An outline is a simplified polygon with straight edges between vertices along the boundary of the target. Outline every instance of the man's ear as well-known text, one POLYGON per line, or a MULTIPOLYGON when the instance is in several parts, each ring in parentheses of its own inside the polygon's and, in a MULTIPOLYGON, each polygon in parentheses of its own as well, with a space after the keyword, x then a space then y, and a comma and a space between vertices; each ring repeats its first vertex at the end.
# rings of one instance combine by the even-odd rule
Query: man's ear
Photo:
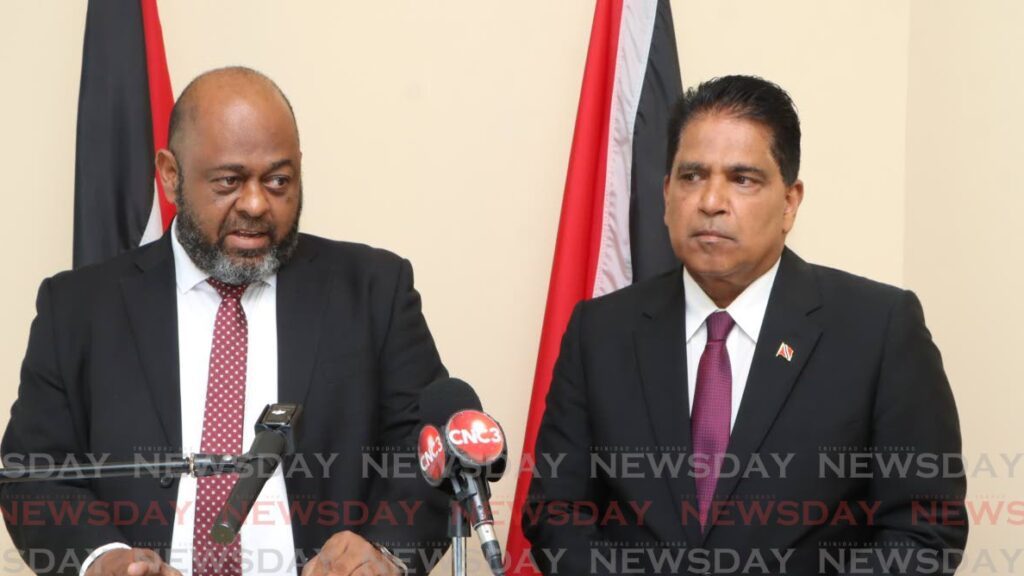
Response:
POLYGON ((168 149, 162 149, 156 152, 155 163, 157 175, 162 185, 166 199, 172 204, 176 203, 177 190, 181 174, 177 160, 173 153, 168 149))
POLYGON ((804 186, 802 180, 797 180, 786 190, 784 214, 784 225, 783 232, 788 233, 793 228, 799 207, 802 202, 804 194, 804 186))

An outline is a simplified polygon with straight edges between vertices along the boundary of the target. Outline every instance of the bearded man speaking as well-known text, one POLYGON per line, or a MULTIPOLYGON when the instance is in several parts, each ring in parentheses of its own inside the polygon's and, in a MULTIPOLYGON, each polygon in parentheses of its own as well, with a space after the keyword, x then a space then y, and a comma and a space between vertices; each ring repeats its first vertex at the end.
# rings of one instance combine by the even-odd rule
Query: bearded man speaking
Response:
POLYGON ((298 233, 302 202, 301 153, 297 123, 286 96, 270 79, 250 69, 234 67, 204 73, 187 86, 176 103, 170 121, 169 148, 156 153, 156 171, 179 214, 164 238, 101 264, 59 274, 41 283, 19 390, 1 448, 5 456, 43 453, 58 458, 126 460, 154 454, 241 454, 252 441, 254 423, 265 404, 280 402, 303 404, 302 423, 295 433, 295 460, 287 459, 265 486, 254 508, 262 510, 228 546, 211 541, 210 528, 236 478, 232 475, 164 480, 152 477, 10 485, 1 492, 4 508, 29 500, 51 502, 28 522, 4 513, 14 542, 34 570, 76 574, 275 574, 385 574, 427 571, 445 537, 445 505, 415 475, 363 474, 366 453, 407 449, 418 420, 417 395, 429 382, 447 375, 423 316, 409 261, 382 250, 298 233), (69 505, 86 511, 76 520, 58 517, 56 512, 69 505), (31 565, 41 557, 50 560, 45 566, 31 565))

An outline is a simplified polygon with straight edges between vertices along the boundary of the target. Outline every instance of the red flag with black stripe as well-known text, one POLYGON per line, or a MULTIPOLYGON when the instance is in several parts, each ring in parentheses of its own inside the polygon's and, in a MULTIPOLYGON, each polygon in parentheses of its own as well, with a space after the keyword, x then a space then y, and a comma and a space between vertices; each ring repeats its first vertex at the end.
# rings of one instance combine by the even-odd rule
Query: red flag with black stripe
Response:
POLYGON ((168 124, 173 101, 156 0, 90 0, 87 11, 79 101, 76 146, 73 265, 77 267, 101 261, 157 238, 165 231, 174 215, 174 206, 166 200, 154 173, 154 150, 166 147, 168 124))
POLYGON ((526 555, 529 550, 520 522, 535 460, 534 448, 559 345, 574 306, 580 301, 596 297, 659 274, 677 265, 663 220, 664 206, 662 191, 667 152, 667 126, 672 104, 683 93, 671 10, 667 0, 652 2, 626 2, 622 0, 597 0, 569 162, 524 444, 507 545, 508 574, 536 574, 526 555))

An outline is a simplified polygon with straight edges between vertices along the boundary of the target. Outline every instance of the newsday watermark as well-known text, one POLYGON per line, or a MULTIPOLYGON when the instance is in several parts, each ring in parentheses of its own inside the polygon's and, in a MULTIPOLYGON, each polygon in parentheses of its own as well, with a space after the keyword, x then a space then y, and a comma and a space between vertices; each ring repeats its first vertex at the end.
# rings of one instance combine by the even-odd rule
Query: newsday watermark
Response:
MULTIPOLYGON (((1016 574, 1024 570, 1024 548, 981 548, 973 550, 929 550, 884 546, 865 546, 841 548, 704 548, 669 545, 645 546, 613 542, 596 542, 581 553, 590 573, 647 574, 786 575, 805 576, 809 573, 858 575, 911 573, 918 574, 1016 574)), ((36 573, 77 572, 91 551, 62 550, 57 552, 40 548, 20 549, 9 548, 0 553, 0 573, 15 574, 23 572, 26 565, 36 573)), ((295 574, 319 553, 319 549, 305 550, 298 548, 286 553, 275 549, 252 550, 242 547, 241 556, 243 574, 295 574)), ((530 551, 504 558, 505 569, 510 572, 533 566, 535 557, 553 573, 577 576, 568 565, 570 554, 577 554, 573 567, 578 567, 580 551, 557 548, 530 551)), ((440 541, 429 547, 391 546, 390 551, 409 565, 436 566, 447 560, 440 541)), ((171 566, 179 569, 194 562, 194 548, 160 548, 140 543, 142 547, 153 549, 171 566)), ((487 574, 489 568, 482 555, 470 548, 467 560, 468 574, 487 574)))
MULTIPOLYGON (((62 495, 33 494, 25 497, 6 495, 0 507, 0 515, 9 526, 25 527, 62 526, 180 526, 195 514, 195 500, 170 498, 145 502, 121 500, 70 499, 62 495)), ((293 495, 287 500, 258 500, 246 511, 227 509, 227 513, 241 519, 245 526, 293 525, 349 528, 414 526, 428 511, 426 501, 415 499, 391 501, 331 500, 293 495)), ((879 514, 885 507, 885 501, 862 499, 823 500, 778 498, 762 495, 754 497, 712 501, 709 506, 707 521, 713 526, 848 527, 884 527, 879 514)), ((644 527, 656 505, 661 512, 666 504, 652 500, 550 501, 529 501, 524 504, 519 518, 512 518, 513 500, 492 497, 490 504, 497 527, 522 520, 526 525, 543 524, 557 527, 592 528, 644 527)), ((996 526, 1016 528, 1024 527, 1024 500, 1004 498, 969 499, 962 501, 931 498, 900 501, 900 505, 907 508, 911 525, 930 526, 996 526)), ((695 502, 683 501, 678 511, 680 526, 699 522, 700 514, 695 502)))
MULTIPOLYGON (((809 458, 813 460, 815 477, 822 479, 992 478, 1015 479, 1024 473, 1024 453, 982 453, 972 456, 950 453, 919 452, 903 447, 850 450, 827 448, 811 454, 800 452, 777 452, 755 453, 743 456, 729 453, 713 456, 661 448, 597 447, 587 453, 587 478, 631 479, 692 477, 703 478, 717 472, 717 478, 739 478, 782 479, 793 478, 798 464, 801 475, 807 475, 809 458)), ((266 456, 246 463, 239 473, 265 475, 276 469, 286 478, 328 478, 342 470, 357 466, 363 478, 413 479, 420 477, 419 459, 414 449, 365 451, 347 458, 337 453, 301 453, 286 457, 266 456)), ((74 468, 127 462, 139 466, 134 476, 140 478, 163 477, 162 465, 181 459, 182 455, 138 452, 125 459, 106 453, 56 457, 50 454, 4 454, 3 467, 10 472, 51 469, 50 479, 85 479, 93 477, 83 472, 68 472, 74 468)), ((566 463, 573 460, 568 453, 541 453, 525 456, 510 463, 506 474, 524 472, 534 477, 563 478, 568 472, 566 463)))

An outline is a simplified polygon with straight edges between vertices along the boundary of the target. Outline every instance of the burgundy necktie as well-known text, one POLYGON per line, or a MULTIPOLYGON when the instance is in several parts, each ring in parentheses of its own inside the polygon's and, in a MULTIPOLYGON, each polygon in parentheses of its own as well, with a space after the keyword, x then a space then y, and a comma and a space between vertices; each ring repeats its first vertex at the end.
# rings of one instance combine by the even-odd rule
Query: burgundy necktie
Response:
POLYGON ((702 463, 708 463, 708 474, 699 469, 696 479, 701 525, 705 527, 722 462, 728 443, 730 432, 732 384, 731 367, 725 340, 735 323, 726 311, 712 313, 706 320, 707 342, 699 362, 691 421, 694 456, 702 463))
MULTIPOLYGON (((207 281, 216 289, 222 299, 217 312, 211 351, 201 444, 201 452, 209 454, 241 454, 242 447, 248 341, 247 321, 240 300, 246 289, 247 285, 230 285, 211 278, 207 281)), ((237 478, 234 473, 199 478, 195 513, 194 534, 193 571, 194 576, 241 576, 241 549, 239 536, 229 545, 216 544, 211 538, 210 530, 237 478)))

